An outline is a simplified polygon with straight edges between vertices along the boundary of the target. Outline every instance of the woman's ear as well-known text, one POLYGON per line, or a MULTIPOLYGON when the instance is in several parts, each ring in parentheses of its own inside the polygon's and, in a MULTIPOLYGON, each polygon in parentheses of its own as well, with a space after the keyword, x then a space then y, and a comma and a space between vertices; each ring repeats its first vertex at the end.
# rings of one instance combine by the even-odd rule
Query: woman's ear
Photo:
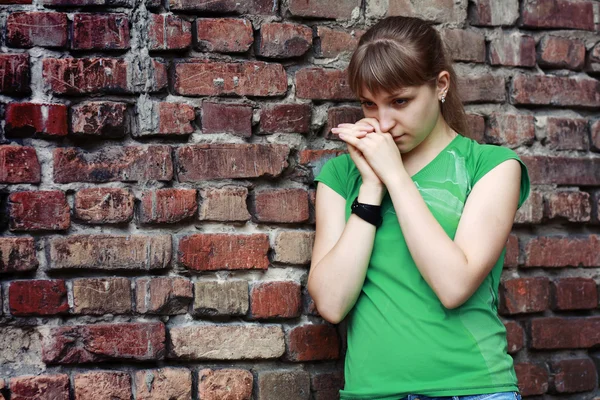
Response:
POLYGON ((438 96, 440 96, 448 91, 450 86, 450 76, 449 72, 444 70, 439 73, 437 79, 437 86, 438 96))

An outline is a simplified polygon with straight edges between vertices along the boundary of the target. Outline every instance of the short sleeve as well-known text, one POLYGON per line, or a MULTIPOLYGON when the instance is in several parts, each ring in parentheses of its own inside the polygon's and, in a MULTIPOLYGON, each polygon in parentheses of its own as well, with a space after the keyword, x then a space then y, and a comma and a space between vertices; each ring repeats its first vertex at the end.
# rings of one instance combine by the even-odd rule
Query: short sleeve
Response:
POLYGON ((514 151, 508 148, 492 145, 483 145, 476 164, 475 175, 472 182, 472 187, 484 176, 490 171, 501 163, 510 159, 516 159, 521 165, 521 175, 520 196, 518 206, 519 209, 527 199, 530 192, 530 181, 527 167, 514 151))
POLYGON ((346 199, 347 199, 347 182, 349 169, 348 164, 348 154, 343 154, 326 161, 314 179, 315 182, 322 182, 346 199))

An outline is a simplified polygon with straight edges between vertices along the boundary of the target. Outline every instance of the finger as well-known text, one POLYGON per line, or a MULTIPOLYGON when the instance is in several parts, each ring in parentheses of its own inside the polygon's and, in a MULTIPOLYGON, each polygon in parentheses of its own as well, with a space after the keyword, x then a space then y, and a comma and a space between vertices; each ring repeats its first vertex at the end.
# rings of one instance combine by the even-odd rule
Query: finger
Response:
POLYGON ((364 139, 357 138, 351 135, 341 134, 340 133, 339 138, 345 142, 354 146, 355 147, 359 150, 361 150, 361 145, 360 141, 364 139))
POLYGON ((361 138, 365 136, 369 133, 374 133, 372 132, 362 131, 358 131, 353 129, 335 128, 331 128, 331 132, 335 134, 343 134, 351 136, 353 136, 361 138))

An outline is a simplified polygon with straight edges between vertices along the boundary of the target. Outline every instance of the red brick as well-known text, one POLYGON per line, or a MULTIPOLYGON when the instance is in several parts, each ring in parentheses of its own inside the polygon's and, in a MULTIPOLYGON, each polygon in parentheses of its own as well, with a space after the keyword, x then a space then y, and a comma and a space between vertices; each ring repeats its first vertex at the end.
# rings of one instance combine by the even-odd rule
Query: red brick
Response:
POLYGON ((522 12, 522 17, 521 26, 533 28, 560 28, 588 30, 593 31, 598 28, 597 21, 595 25, 594 17, 597 13, 597 9, 594 11, 594 1, 560 0, 525 0, 521 6, 522 12))
POLYGON ((600 168, 600 159, 596 158, 582 158, 531 156, 521 156, 521 158, 528 168, 531 182, 533 184, 550 184, 567 185, 590 186, 596 186, 600 185, 600 176, 597 172, 600 168))
POLYGON ((211 13, 227 13, 268 15, 276 15, 278 11, 277 3, 275 3, 271 0, 247 0, 243 1, 235 0, 222 0, 218 1, 210 0, 169 0, 169 8, 173 11, 177 10, 194 11, 205 11, 211 13))
POLYGON ((467 122, 469 129, 470 133, 461 132, 462 135, 471 138, 479 143, 483 143, 484 141, 485 126, 486 126, 485 120, 483 116, 475 114, 466 114, 467 122))
POLYGON ((360 107, 329 107, 327 114, 327 124, 325 128, 325 138, 339 140, 337 134, 332 133, 331 129, 343 123, 354 123, 363 118, 364 118, 363 112, 360 107))
POLYGON ((467 31, 460 29, 445 29, 440 32, 441 37, 449 52, 448 55, 455 61, 460 61, 480 63, 485 63, 485 35, 471 31, 467 31))
POLYGON ((591 143, 592 151, 600 152, 600 120, 598 120, 591 123, 591 128, 590 126, 591 134, 591 143))
POLYGON ((55 230, 67 230, 70 226, 70 209, 66 199, 65 193, 61 191, 32 191, 30 192, 17 192, 11 193, 8 199, 9 203, 9 229, 12 231, 32 231, 55 230))
POLYGON ((321 57, 330 58, 337 57, 343 54, 347 54, 348 55, 353 52, 357 45, 360 38, 364 32, 363 30, 353 30, 350 32, 340 30, 336 30, 321 26, 318 26, 316 32, 316 40, 315 53, 316 57, 321 57))
POLYGON ((510 355, 515 354, 524 347, 524 330, 518 322, 514 321, 508 321, 504 323, 507 333, 507 342, 508 346, 507 350, 510 355))
POLYGON ((136 400, 158 400, 162 399, 175 400, 192 400, 192 375, 190 370, 186 368, 162 368, 160 369, 136 371, 134 376, 136 400))
POLYGON ((47 12, 16 12, 9 15, 6 22, 6 42, 9 47, 13 47, 28 48, 36 46, 45 47, 63 47, 67 45, 67 15, 63 13, 47 12))
POLYGON ((285 189, 263 190, 254 194, 255 211, 254 216, 257 222, 268 223, 296 223, 308 221, 309 215, 309 205, 308 194, 306 190, 290 188, 291 189, 285 189))
POLYGON ((310 231, 279 231, 275 240, 273 261, 277 262, 293 264, 309 264, 314 243, 314 232, 310 231))
POLYGON ((463 103, 503 103, 506 99, 506 94, 505 81, 504 77, 486 74, 484 75, 477 75, 462 77, 458 77, 458 89, 463 103))
POLYGON ((127 103, 104 101, 97 102, 89 102, 77 104, 71 108, 71 127, 73 134, 90 135, 110 138, 115 137, 123 137, 126 133, 126 120, 125 115, 127 108, 127 103))
POLYGON ((252 135, 252 106, 239 104, 203 102, 202 109, 202 133, 230 133, 238 136, 249 137, 252 135))
POLYGON ((248 221, 251 217, 248 211, 246 203, 248 193, 248 189, 244 187, 232 187, 219 188, 213 187, 199 188, 200 193, 201 203, 199 209, 199 220, 204 221, 248 221))
POLYGON ((131 0, 42 0, 42 4, 45 6, 54 7, 73 7, 102 6, 117 7, 122 6, 131 8, 133 5, 131 0))
POLYGON ((29 271, 37 269, 39 263, 36 257, 35 243, 33 238, 21 237, 0 237, 0 273, 8 273, 24 271, 29 271))
POLYGON ((588 55, 585 67, 585 71, 591 73, 600 73, 600 43, 598 43, 588 51, 588 55))
POLYGON ((310 399, 310 380, 308 371, 295 369, 291 370, 280 369, 271 371, 265 370, 258 372, 258 395, 257 400, 274 400, 283 399, 306 400, 310 399))
POLYGON ((48 315, 54 315, 64 313, 69 310, 69 305, 67 299, 67 290, 64 280, 25 280, 21 281, 11 281, 9 288, 9 305, 11 314, 15 316, 48 315))
POLYGON ((69 400, 69 376, 66 374, 57 374, 53 375, 22 376, 11 378, 10 382, 11 400, 28 400, 32 399, 41 400, 69 400))
POLYGON ((191 44, 192 38, 191 23, 174 15, 150 14, 148 31, 149 35, 148 49, 151 51, 158 50, 174 50, 187 49, 191 44))
POLYGON ((547 369, 544 367, 529 363, 519 363, 514 365, 515 370, 518 380, 518 385, 521 396, 525 396, 542 395, 548 391, 549 379, 549 375, 547 369))
POLYGON ((39 183, 41 180, 41 169, 35 148, 26 146, 0 145, 0 183, 39 183))
POLYGON ((489 143, 504 145, 513 148, 525 145, 529 146, 535 141, 535 125, 533 115, 515 114, 509 114, 494 112, 489 116, 487 123, 487 128, 485 134, 486 141, 489 143))
MULTIPOLYGON (((401 16, 418 17, 423 19, 442 23, 447 22, 455 24, 462 25, 466 16, 466 8, 459 3, 453 1, 443 0, 425 0, 417 2, 413 2, 404 0, 390 0, 386 16, 401 16)), ((372 2, 376 4, 379 3, 379 7, 384 6, 381 2, 372 2)))
POLYGON ((155 278, 141 278, 136 280, 136 309, 137 313, 166 315, 185 314, 193 298, 192 287, 192 282, 185 278, 163 277, 155 278))
POLYGON ((29 54, 25 53, 20 54, 0 54, 0 75, 2 75, 2 79, 0 81, 0 93, 9 94, 14 94, 18 93, 23 94, 31 93, 30 84, 30 67, 29 54))
POLYGON ((254 40, 253 35, 252 22, 247 19, 223 18, 204 18, 196 20, 197 44, 197 48, 202 51, 226 53, 238 53, 248 51, 254 40))
POLYGON ((67 237, 58 237, 50 240, 50 255, 49 268, 54 270, 65 269, 123 270, 146 270, 163 269, 168 267, 171 259, 171 235, 154 235, 150 236, 138 235, 122 236, 97 234, 99 235, 71 235, 67 237))
POLYGON ((525 250, 525 267, 561 267, 572 266, 595 267, 600 265, 600 236, 596 235, 588 235, 581 237, 536 237, 527 242, 525 250))
POLYGON ((123 59, 113 58, 84 58, 80 59, 68 58, 59 59, 48 58, 43 60, 43 78, 46 84, 54 94, 62 95, 108 93, 135 93, 144 91, 155 92, 163 90, 167 85, 167 74, 165 64, 151 59, 146 63, 142 62, 136 66, 123 59))
POLYGON ((135 360, 139 361, 164 359, 165 350, 165 325, 159 321, 149 323, 125 323, 65 326, 48 328, 42 343, 42 360, 48 364, 71 364, 123 360, 135 360))
POLYGON ((548 105, 581 108, 596 108, 600 107, 600 82, 594 79, 544 75, 538 75, 528 76, 520 74, 513 78, 512 82, 511 99, 512 103, 518 105, 548 105))
POLYGON ((506 26, 513 25, 517 20, 519 16, 519 4, 518 0, 505 0, 500 2, 493 0, 474 0, 470 15, 470 21, 472 25, 479 26, 506 26))
POLYGON ((552 388, 552 392, 563 393, 571 393, 584 392, 594 390, 597 386, 597 374, 595 366, 592 360, 588 358, 580 359, 568 359, 551 362, 551 368, 553 373, 552 388))
POLYGON ((137 105, 138 123, 136 127, 132 132, 133 136, 138 137, 164 135, 170 136, 177 135, 188 135, 194 132, 195 128, 192 124, 196 117, 194 107, 184 103, 158 102, 140 98, 137 105))
POLYGON ((134 196, 128 189, 115 188, 89 188, 76 191, 74 202, 74 209, 76 218, 86 223, 96 224, 119 223, 129 222, 133 218, 134 196))
POLYGON ((549 280, 545 277, 536 277, 532 278, 521 278, 502 281, 500 287, 500 305, 499 309, 500 313, 507 315, 524 313, 541 312, 547 310, 549 306, 550 295, 549 290, 549 280))
POLYGON ((296 97, 317 100, 357 100, 351 90, 347 81, 346 71, 331 69, 327 69, 316 67, 309 67, 298 70, 295 75, 296 83, 296 97))
POLYGON ((196 189, 159 189, 154 191, 143 192, 139 209, 140 223, 175 223, 193 217, 197 210, 196 189))
POLYGON ((291 14, 296 16, 322 18, 337 19, 351 19, 353 11, 360 9, 361 0, 340 0, 333 3, 326 0, 289 0, 288 9, 291 14))
POLYGON ((339 398, 339 391, 343 389, 344 385, 344 378, 342 370, 334 370, 332 371, 326 370, 316 371, 311 373, 311 388, 315 393, 315 400, 321 399, 323 400, 339 398), (326 393, 331 395, 319 397, 321 395, 327 394, 326 393))
POLYGON ((257 47, 257 55, 269 58, 282 58, 297 57, 301 56, 309 50, 312 46, 312 29, 308 26, 296 24, 271 22, 273 23, 263 23, 260 30, 260 41, 257 47))
POLYGON ((204 400, 223 400, 227 399, 234 400, 249 400, 252 398, 253 376, 250 371, 241 369, 223 369, 217 370, 203 369, 199 371, 198 382, 198 393, 200 398, 204 400))
POLYGON ((287 158, 291 149, 286 145, 276 144, 235 144, 204 144, 183 146, 178 148, 176 152, 177 166, 177 178, 179 182, 195 182, 219 179, 254 178, 263 176, 278 177, 288 165, 287 158))
POLYGON ((76 13, 73 18, 73 29, 72 48, 76 50, 120 50, 129 48, 129 20, 126 14, 88 14, 76 13))
POLYGON ((537 125, 545 126, 545 138, 549 148, 559 150, 581 150, 585 151, 589 150, 588 129, 587 119, 577 118, 536 117, 537 125))
POLYGON ((175 62, 174 90, 176 94, 187 96, 192 95, 212 96, 219 95, 262 96, 277 96, 284 95, 287 91, 287 76, 281 64, 277 64, 254 61, 239 62, 235 63, 202 61, 198 62, 189 62, 175 62))
POLYGON ((130 400, 132 397, 131 382, 131 378, 129 374, 125 372, 101 371, 97 372, 79 373, 74 375, 74 388, 75 400, 86 400, 90 399, 99 400, 130 400))
POLYGON ((554 36, 544 36, 539 43, 537 59, 539 66, 555 68, 564 68, 576 70, 582 69, 585 61, 585 45, 582 40, 574 39, 570 39, 554 36))
POLYGON ((531 320, 531 348, 540 350, 590 348, 600 345, 600 318, 596 317, 568 318, 548 317, 550 318, 540 318, 531 320))
POLYGON ((254 284, 250 292, 250 300, 251 318, 256 319, 283 318, 294 318, 300 316, 301 298, 301 288, 299 283, 292 281, 276 281, 272 282, 262 282, 254 284))
POLYGON ((312 110, 309 104, 278 104, 261 109, 260 116, 260 124, 262 132, 269 133, 308 133, 311 122, 311 114, 312 110))
POLYGON ((532 190, 529 197, 517 212, 514 221, 515 224, 538 224, 542 221, 544 212, 543 195, 540 191, 532 190))
POLYGON ((585 192, 562 191, 558 192, 555 192, 545 195, 545 216, 551 219, 563 218, 571 222, 585 222, 590 221, 591 213, 590 195, 585 192))
POLYGON ((511 34, 502 34, 490 41, 490 65, 496 65, 530 67, 534 67, 536 63, 535 44, 535 40, 532 36, 524 35, 517 33, 511 34))
POLYGON ((183 237, 179 241, 178 259, 180 264, 187 268, 200 271, 250 269, 268 269, 269 263, 267 255, 269 248, 269 239, 267 234, 216 234, 196 234, 183 237))
POLYGON ((0 0, 0 4, 32 4, 32 0, 0 0))
POLYGON ((558 279, 551 284, 552 295, 553 299, 553 304, 552 308, 555 310, 569 310, 594 309, 598 307, 598 296, 596 282, 592 278, 573 277, 571 278, 562 278, 558 279))
POLYGON ((173 168, 171 160, 171 146, 157 145, 147 147, 135 146, 113 147, 106 147, 94 153, 88 153, 76 148, 58 148, 53 151, 53 164, 54 182, 59 183, 82 182, 103 182, 122 181, 126 182, 155 180, 162 181, 170 181, 173 176, 173 168))
POLYGON ((31 136, 37 134, 51 136, 64 136, 68 134, 67 115, 67 106, 60 104, 17 103, 9 103, 6 108, 6 119, 5 132, 7 136, 31 136))
POLYGON ((286 340, 287 346, 285 358, 290 361, 309 361, 339 359, 339 350, 340 344, 338 335, 334 326, 326 324, 305 324, 305 325, 294 327, 286 333, 286 340))
POLYGON ((510 234, 508 238, 506 246, 506 250, 504 262, 504 267, 517 267, 519 263, 519 241, 518 237, 514 234, 510 234))
POLYGON ((131 312, 132 308, 132 292, 130 279, 124 278, 116 278, 100 278, 78 279, 74 280, 72 285, 73 299, 73 312, 76 314, 93 315, 116 314, 122 314, 131 312))
POLYGON ((233 316, 246 316, 249 306, 249 298, 248 281, 240 279, 229 279, 227 280, 206 280, 196 281, 194 285, 194 306, 193 304, 194 315, 210 318, 212 317, 233 316))

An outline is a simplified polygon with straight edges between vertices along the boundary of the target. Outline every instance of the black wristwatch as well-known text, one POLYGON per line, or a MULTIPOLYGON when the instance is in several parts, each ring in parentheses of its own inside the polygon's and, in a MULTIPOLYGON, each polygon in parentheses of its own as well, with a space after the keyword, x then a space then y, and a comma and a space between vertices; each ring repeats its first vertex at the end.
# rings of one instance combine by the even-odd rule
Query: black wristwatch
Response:
POLYGON ((354 200, 351 206, 351 212, 355 214, 364 220, 368 222, 377 227, 379 227, 382 223, 381 211, 381 206, 371 205, 358 202, 358 195, 354 200))

